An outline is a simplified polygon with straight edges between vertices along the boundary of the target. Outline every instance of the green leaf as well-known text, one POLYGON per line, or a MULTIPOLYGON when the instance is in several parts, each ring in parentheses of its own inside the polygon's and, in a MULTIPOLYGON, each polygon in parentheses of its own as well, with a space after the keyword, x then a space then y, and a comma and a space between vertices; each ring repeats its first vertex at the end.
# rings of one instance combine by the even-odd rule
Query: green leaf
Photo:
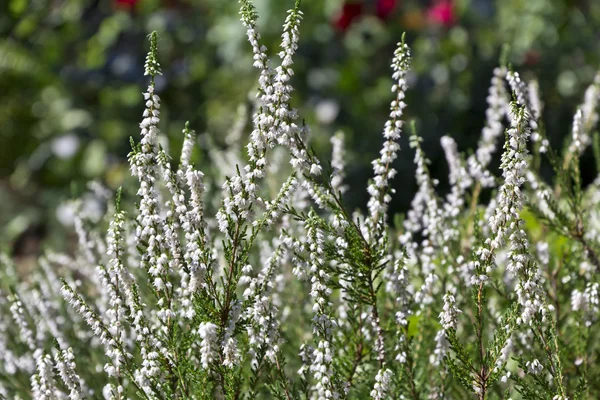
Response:
POLYGON ((408 322, 408 332, 407 334, 409 338, 413 337, 417 335, 419 330, 418 329, 419 323, 421 319, 421 315, 413 315, 407 318, 408 322))

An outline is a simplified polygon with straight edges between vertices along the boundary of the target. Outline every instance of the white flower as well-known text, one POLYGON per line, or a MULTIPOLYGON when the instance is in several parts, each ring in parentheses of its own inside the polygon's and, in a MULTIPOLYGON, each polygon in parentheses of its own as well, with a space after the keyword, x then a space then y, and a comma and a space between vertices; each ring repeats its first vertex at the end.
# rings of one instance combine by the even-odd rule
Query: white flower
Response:
POLYGON ((310 168, 310 174, 315 175, 320 175, 322 170, 321 166, 317 164, 312 164, 310 168))
POLYGON ((76 364, 75 363, 75 359, 72 348, 68 348, 67 350, 58 351, 55 355, 55 365, 61 379, 69 390, 69 398, 72 400, 81 400, 86 398, 86 397, 82 388, 82 380, 75 371, 76 364))
POLYGON ((600 99, 600 72, 598 72, 592 84, 586 90, 583 103, 578 108, 573 118, 572 135, 572 142, 569 148, 571 152, 577 152, 581 155, 591 142, 590 134, 594 129, 598 121, 598 103, 600 99))
POLYGON ((584 133, 583 128, 583 114, 581 108, 578 108, 575 114, 573 119, 572 132, 572 142, 570 146, 570 152, 577 152, 581 154, 586 146, 589 145, 590 139, 588 135, 584 133))
POLYGON ((504 130, 502 120, 507 113, 509 104, 508 95, 504 86, 504 79, 506 75, 506 68, 503 67, 494 69, 494 75, 492 78, 487 99, 488 107, 486 111, 486 125, 483 130, 475 154, 469 157, 467 162, 470 175, 484 187, 489 187, 494 185, 494 178, 487 168, 497 147, 496 143, 499 137, 501 137, 504 130))
POLYGON ((532 360, 534 361, 527 361, 526 363, 527 371, 531 374, 535 375, 540 374, 544 367, 537 359, 532 360))
POLYGON ((380 369, 377 374, 375 378, 375 383, 373 389, 370 394, 371 398, 375 400, 380 400, 388 398, 387 395, 390 385, 392 378, 392 371, 388 369, 380 369))
POLYGON ((55 380, 53 370, 53 366, 50 355, 44 354, 41 349, 37 349, 34 353, 34 357, 36 361, 37 373, 31 377, 32 389, 34 399, 39 400, 54 400, 58 399, 57 395, 58 391, 55 380))
POLYGON ((15 296, 10 297, 11 303, 10 310, 13 318, 19 329, 21 337, 25 342, 31 351, 35 351, 37 347, 34 337, 33 331, 31 329, 25 317, 25 312, 23 304, 19 298, 15 296))
POLYGON ((536 248, 537 246, 538 260, 539 258, 541 264, 546 265, 548 265, 550 258, 549 250, 549 246, 547 242, 543 242, 541 241, 537 243, 536 248))
POLYGON ((211 363, 213 363, 217 358, 218 345, 217 342, 217 327, 214 323, 208 322, 201 322, 198 332, 200 337, 202 340, 200 346, 201 359, 202 369, 208 369, 211 363))
POLYGON ((521 79, 519 73, 514 71, 508 71, 506 74, 506 79, 510 86, 512 91, 516 96, 516 100, 519 105, 526 108, 527 112, 531 112, 530 107, 528 103, 528 89, 525 83, 521 79))
POLYGON ((577 289, 574 289, 571 295, 571 306, 573 311, 580 312, 583 314, 586 326, 589 327, 595 322, 596 322, 600 313, 600 297, 599 292, 600 284, 588 282, 584 291, 582 292, 577 289))
POLYGON ((344 132, 338 131, 335 135, 331 137, 330 141, 332 145, 332 156, 331 165, 333 169, 331 180, 331 184, 334 191, 343 193, 348 189, 343 183, 345 178, 344 145, 344 132))
POLYGON ((457 318, 460 313, 463 313, 456 306, 456 301, 454 296, 450 293, 445 293, 443 300, 444 301, 443 310, 439 315, 440 322, 445 330, 456 329, 457 325, 457 318))
POLYGON ((470 187, 473 181, 462 162, 459 156, 456 143, 452 138, 445 136, 440 140, 449 166, 449 181, 451 185, 451 191, 447 196, 443 206, 444 229, 440 229, 442 233, 443 242, 446 243, 457 239, 460 234, 458 227, 457 217, 461 211, 465 201, 464 196, 467 188, 470 187))
POLYGON ((410 67, 410 49, 402 40, 396 49, 392 63, 394 85, 393 90, 396 94, 396 98, 391 102, 389 118, 386 122, 383 133, 385 141, 379 157, 372 162, 374 174, 373 181, 367 189, 370 196, 368 204, 369 216, 366 224, 373 234, 382 229, 386 219, 387 205, 391 199, 388 193, 389 180, 394 176, 395 172, 391 165, 396 158, 399 147, 398 141, 400 137, 403 122, 401 118, 405 107, 404 99, 407 88, 406 75, 410 67))

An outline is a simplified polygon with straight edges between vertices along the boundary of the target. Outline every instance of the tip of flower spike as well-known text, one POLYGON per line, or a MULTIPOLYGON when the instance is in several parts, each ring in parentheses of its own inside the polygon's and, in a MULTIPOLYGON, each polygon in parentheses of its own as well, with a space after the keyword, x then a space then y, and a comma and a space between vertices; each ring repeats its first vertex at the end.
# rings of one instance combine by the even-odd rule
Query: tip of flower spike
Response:
POLYGON ((515 92, 512 93, 513 99, 514 100, 510 102, 510 114, 516 118, 528 119, 529 115, 527 111, 526 106, 521 104, 517 101, 517 96, 515 92))
POLYGON ((410 123, 410 127, 411 129, 412 135, 417 135, 417 131, 416 120, 412 119, 410 123))
POLYGON ((137 146, 133 137, 130 136, 130 144, 133 152, 135 152, 137 148, 137 146))
MULTIPOLYGON (((401 41, 397 43, 397 47, 394 54, 394 60, 392 66, 394 69, 398 69, 406 71, 410 68, 410 60, 411 62, 410 53, 410 49, 406 42, 406 32, 404 32, 401 37, 401 41)), ((397 79, 395 75, 393 79, 397 79)))
POLYGON ((238 0, 241 5, 240 11, 241 19, 245 27, 252 27, 255 25, 258 15, 254 6, 250 0, 238 0))
POLYGON ((145 75, 149 75, 153 77, 157 75, 161 75, 160 64, 158 63, 157 38, 157 32, 153 31, 149 36, 150 42, 150 49, 147 56, 145 64, 145 75))
POLYGON ((121 211, 120 210, 121 199, 122 193, 122 186, 118 188, 116 194, 115 207, 117 212, 121 211))

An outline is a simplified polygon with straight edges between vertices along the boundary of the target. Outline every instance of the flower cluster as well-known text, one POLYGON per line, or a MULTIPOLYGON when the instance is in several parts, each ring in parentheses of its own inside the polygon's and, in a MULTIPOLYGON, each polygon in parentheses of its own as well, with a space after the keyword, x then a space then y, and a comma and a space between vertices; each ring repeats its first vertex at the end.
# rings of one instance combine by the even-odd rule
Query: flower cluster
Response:
POLYGON ((494 185, 494 178, 487 168, 492 159, 492 155, 496 151, 497 141, 504 131, 502 122, 507 112, 508 104, 508 95, 504 85, 504 80, 506 76, 506 68, 499 67, 494 70, 494 75, 492 79, 487 98, 488 107, 486 111, 486 125, 484 128, 475 154, 469 157, 468 162, 470 175, 484 187, 489 187, 494 185))
POLYGON ((441 324, 444 330, 456 329, 457 325, 457 317, 461 312, 456 306, 456 302, 455 298, 452 294, 448 293, 444 295, 444 303, 442 311, 439 316, 441 324))
POLYGON ((392 371, 388 369, 383 370, 379 370, 375 378, 375 384, 373 389, 370 394, 373 400, 381 400, 387 398, 387 394, 389 389, 392 378, 392 371))
POLYGON ((201 339, 200 347, 201 359, 201 364, 204 369, 208 369, 211 363, 215 361, 217 357, 217 327, 215 324, 208 322, 204 322, 200 324, 198 332, 201 339))
POLYGON ((389 118, 386 122, 383 134, 385 141, 379 158, 373 161, 374 178, 368 189, 370 197, 368 204, 369 214, 369 224, 376 230, 382 230, 387 210, 387 204, 391 200, 389 182, 395 175, 396 171, 391 165, 397 157, 397 153, 400 148, 398 142, 403 124, 402 117, 406 104, 404 100, 407 87, 407 73, 410 67, 410 51, 403 38, 395 52, 392 64, 394 84, 391 89, 396 95, 390 106, 389 118))

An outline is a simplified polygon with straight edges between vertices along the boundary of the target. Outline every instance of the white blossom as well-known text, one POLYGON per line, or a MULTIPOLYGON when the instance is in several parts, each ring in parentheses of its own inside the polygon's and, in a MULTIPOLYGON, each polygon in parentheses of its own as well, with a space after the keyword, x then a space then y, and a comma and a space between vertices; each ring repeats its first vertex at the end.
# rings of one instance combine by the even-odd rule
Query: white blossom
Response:
POLYGON ((391 102, 389 118, 385 124, 383 135, 385 140, 379 157, 372 162, 374 174, 373 180, 369 185, 367 190, 370 196, 368 204, 369 218, 366 223, 374 233, 381 230, 386 219, 387 205, 391 199, 389 192, 393 193, 393 189, 389 190, 389 182, 397 172, 391 165, 396 158, 399 147, 398 141, 400 137, 403 124, 401 118, 406 104, 404 100, 407 87, 406 75, 410 67, 410 51, 407 45, 403 41, 398 44, 392 63, 394 85, 391 90, 396 94, 396 98, 391 102))
POLYGON ((202 369, 208 369, 213 362, 217 359, 218 344, 217 343, 217 327, 214 323, 210 322, 201 322, 198 332, 199 335, 202 340, 200 345, 201 359, 202 369))
POLYGON ((375 383, 373 389, 370 394, 371 398, 375 400, 382 400, 387 398, 392 378, 392 371, 388 369, 380 369, 377 374, 375 378, 375 383))
POLYGON ((571 306, 573 311, 582 313, 586 327, 590 327, 593 323, 597 321, 600 313, 600 301, 599 292, 600 284, 596 283, 588 283, 584 291, 574 289, 571 295, 571 306))
POLYGON ((34 354, 34 357, 36 361, 37 373, 31 377, 32 390, 33 398, 37 400, 54 400, 58 399, 58 391, 53 371, 53 366, 51 358, 48 354, 44 354, 41 349, 37 349, 34 354))
POLYGON ((76 368, 75 359, 72 348, 68 348, 67 350, 62 350, 56 353, 54 358, 55 360, 55 366, 63 383, 64 383, 69 390, 69 398, 72 400, 82 400, 86 397, 82 388, 82 380, 76 372, 75 369, 76 368))
POLYGON ((492 155, 496 150, 498 138, 502 135, 504 128, 502 122, 505 116, 508 112, 508 95, 504 86, 504 80, 507 72, 505 67, 498 67, 494 71, 487 98, 488 107, 486 111, 486 125, 483 130, 475 154, 469 157, 467 162, 470 175, 484 187, 489 187, 494 185, 494 178, 487 168, 492 159, 492 155))
POLYGON ((526 366, 528 373, 535 375, 538 375, 543 369, 543 365, 536 359, 532 360, 534 361, 528 361, 526 362, 526 366))
POLYGON ((456 302, 455 297, 450 293, 445 294, 443 299, 444 303, 442 312, 439 315, 440 322, 445 330, 456 329, 457 325, 457 319, 459 314, 463 312, 456 307, 456 302))
POLYGON ((334 191, 344 193, 348 189, 346 185, 344 185, 345 173, 345 163, 344 158, 345 154, 344 147, 344 136, 343 132, 339 131, 331 137, 330 141, 332 145, 332 156, 331 165, 333 169, 331 180, 331 184, 334 191))

